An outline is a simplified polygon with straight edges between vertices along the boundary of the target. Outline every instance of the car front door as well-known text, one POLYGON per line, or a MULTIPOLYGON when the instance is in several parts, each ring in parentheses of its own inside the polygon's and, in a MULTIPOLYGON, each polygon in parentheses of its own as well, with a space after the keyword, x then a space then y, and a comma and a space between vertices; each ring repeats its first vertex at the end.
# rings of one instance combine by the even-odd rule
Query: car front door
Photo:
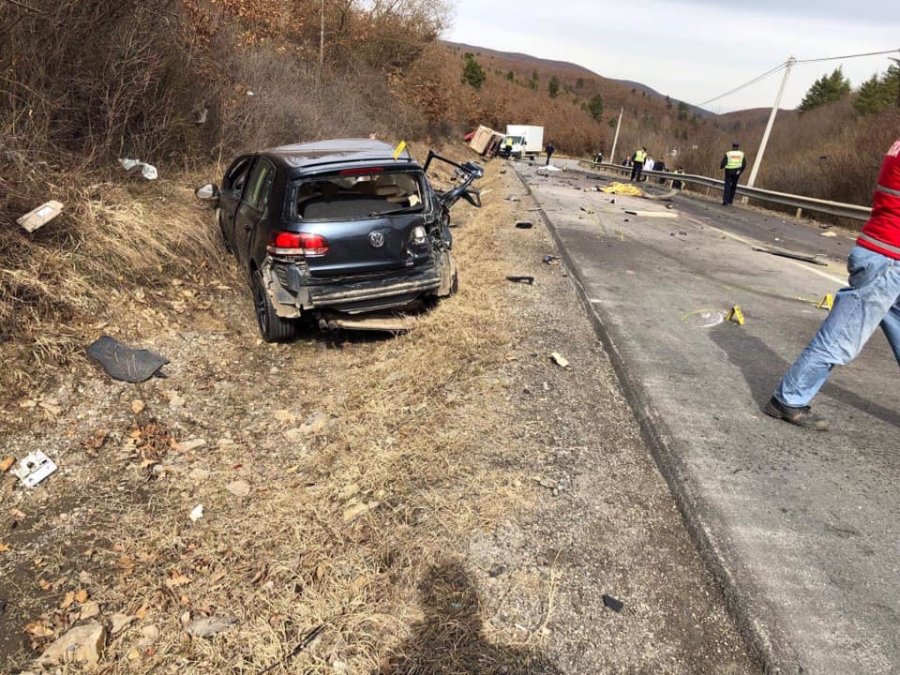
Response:
POLYGON ((255 162, 250 172, 240 203, 237 208, 235 219, 235 251, 242 266, 249 272, 250 268, 251 249, 255 236, 254 230, 267 215, 268 207, 268 200, 275 177, 275 168, 271 162, 265 158, 259 157, 255 162))
POLYGON ((219 210, 217 215, 218 223, 227 245, 234 248, 235 244, 235 218, 252 164, 253 155, 245 155, 237 158, 225 173, 220 191, 219 204, 219 210))

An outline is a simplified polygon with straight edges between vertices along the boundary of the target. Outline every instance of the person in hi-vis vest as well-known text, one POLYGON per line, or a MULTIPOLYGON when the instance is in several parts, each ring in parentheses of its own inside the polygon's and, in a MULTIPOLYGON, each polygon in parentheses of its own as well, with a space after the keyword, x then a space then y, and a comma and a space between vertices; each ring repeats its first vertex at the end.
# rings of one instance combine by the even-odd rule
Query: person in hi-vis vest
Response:
POLYGON ((644 164, 648 156, 647 149, 644 146, 635 152, 632 158, 632 171, 630 180, 640 182, 644 164))
POLYGON ((725 153, 720 166, 725 172, 723 199, 723 205, 729 205, 733 203, 739 178, 746 167, 746 158, 738 143, 733 143, 731 151, 725 153))

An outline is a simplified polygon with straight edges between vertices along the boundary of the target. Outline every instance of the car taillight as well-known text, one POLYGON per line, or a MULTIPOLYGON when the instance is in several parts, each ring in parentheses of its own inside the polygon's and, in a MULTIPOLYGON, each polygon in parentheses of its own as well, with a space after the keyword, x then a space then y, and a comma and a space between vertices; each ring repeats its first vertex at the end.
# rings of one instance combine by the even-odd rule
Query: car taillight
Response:
POLYGON ((330 247, 327 239, 320 234, 286 232, 278 231, 272 233, 267 250, 271 255, 286 256, 294 256, 317 257, 323 256, 328 252, 330 247))

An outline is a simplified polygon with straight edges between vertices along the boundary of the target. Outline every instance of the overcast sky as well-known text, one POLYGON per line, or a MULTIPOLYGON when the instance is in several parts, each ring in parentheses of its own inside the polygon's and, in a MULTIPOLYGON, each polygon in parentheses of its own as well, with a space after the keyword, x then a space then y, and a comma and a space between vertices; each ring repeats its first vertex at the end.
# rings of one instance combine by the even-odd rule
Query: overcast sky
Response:
MULTIPOLYGON (((677 99, 698 105, 775 67, 792 55, 800 59, 835 56, 900 48, 900 3, 896 0, 747 0, 743 3, 714 0, 540 0, 451 0, 455 6, 453 24, 445 34, 446 39, 500 50, 522 52, 544 58, 574 62, 607 77, 641 82, 677 99)), ((815 79, 841 65, 854 86, 891 65, 885 55, 825 63, 798 65, 792 73, 781 107, 795 107, 815 79)), ((781 73, 707 107, 716 112, 772 105, 781 77, 781 73)))

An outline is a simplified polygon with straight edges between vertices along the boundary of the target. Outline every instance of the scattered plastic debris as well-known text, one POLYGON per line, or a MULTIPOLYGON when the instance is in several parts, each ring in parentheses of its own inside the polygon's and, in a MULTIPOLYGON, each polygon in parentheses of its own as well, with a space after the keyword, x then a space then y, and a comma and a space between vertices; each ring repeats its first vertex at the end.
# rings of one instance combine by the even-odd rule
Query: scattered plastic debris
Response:
POLYGON ((514 226, 519 229, 529 229, 533 228, 533 222, 529 221, 517 221, 514 226))
POLYGON ((836 232, 832 230, 830 230, 820 233, 820 236, 828 238, 833 238, 838 236, 836 232))
POLYGON ((549 255, 549 254, 543 256, 542 261, 545 264, 551 264, 555 261, 559 259, 559 256, 553 255, 549 255))
POLYGON ((204 507, 202 504, 198 504, 191 512, 189 515, 190 520, 195 523, 202 519, 204 515, 204 507))
POLYGON ((603 604, 608 608, 616 612, 620 612, 624 607, 624 603, 621 601, 607 594, 603 594, 602 597, 603 604))
POLYGON ((139 172, 142 177, 147 180, 154 180, 158 178, 158 172, 156 167, 140 160, 136 159, 127 159, 120 159, 119 162, 126 171, 130 174, 139 172))
POLYGON ((525 283, 529 285, 533 285, 534 281, 534 277, 529 275, 507 275, 506 278, 509 281, 517 283, 525 283))
POLYGON ((104 369, 113 379, 133 383, 144 382, 156 374, 169 361, 161 356, 150 351, 133 349, 108 336, 102 336, 88 347, 87 354, 101 365, 104 369))
POLYGON ((568 368, 570 364, 566 358, 557 352, 553 352, 550 356, 553 361, 558 365, 563 368, 568 368))
POLYGON ((629 215, 640 217, 649 218, 672 219, 678 218, 678 214, 664 211, 642 211, 626 210, 625 213, 629 215))
POLYGON ((237 619, 233 617, 205 617, 194 621, 187 627, 187 632, 194 637, 204 638, 208 638, 229 629, 237 623, 237 619))
POLYGON ((56 464, 40 450, 29 454, 20 461, 17 467, 11 472, 17 476, 26 487, 33 488, 55 472, 58 468, 56 464))
POLYGON ((37 230, 58 216, 64 208, 64 204, 58 201, 52 200, 45 203, 17 219, 17 223, 28 232, 31 233, 37 230))

